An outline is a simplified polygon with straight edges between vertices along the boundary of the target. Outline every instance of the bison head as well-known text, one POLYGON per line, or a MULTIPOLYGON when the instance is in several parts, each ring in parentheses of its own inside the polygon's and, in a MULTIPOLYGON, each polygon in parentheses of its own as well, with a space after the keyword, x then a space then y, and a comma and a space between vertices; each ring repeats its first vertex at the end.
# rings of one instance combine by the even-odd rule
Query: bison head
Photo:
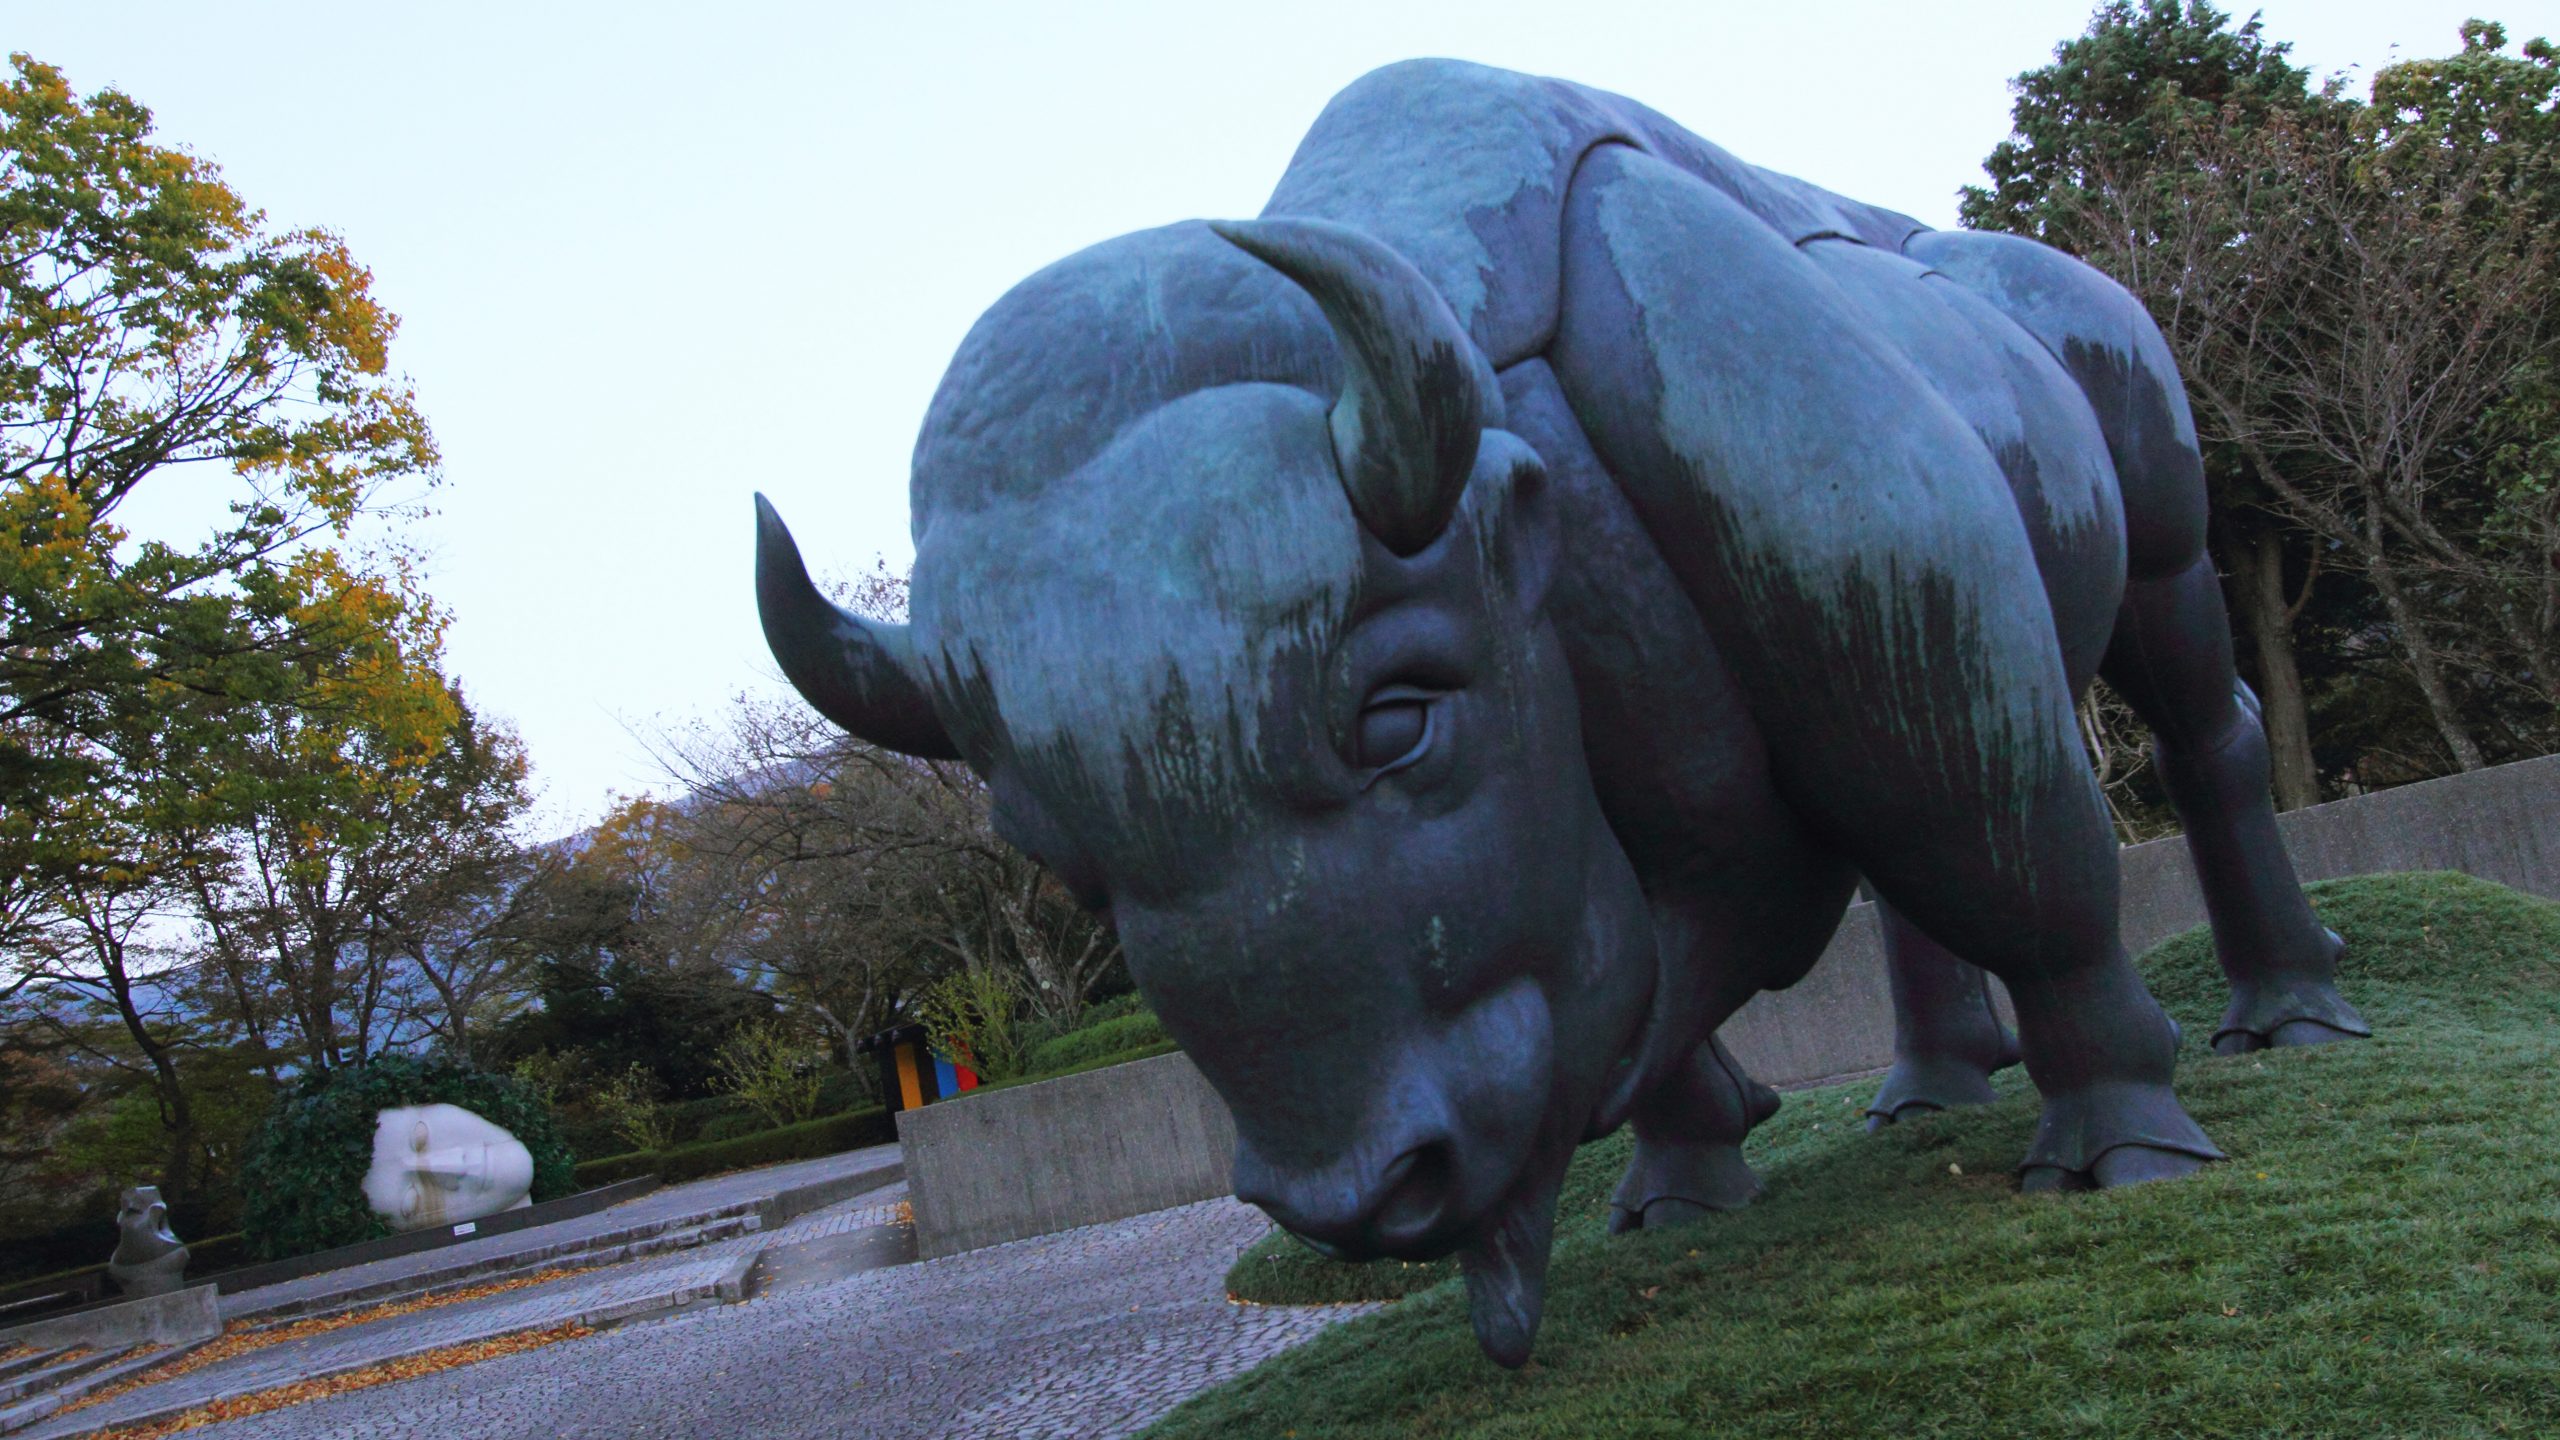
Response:
POLYGON ((1359 232, 1321 222, 1286 221, 1150 232, 1092 250, 1028 281, 983 319, 951 367, 917 451, 913 624, 889 627, 845 614, 819 597, 771 507, 760 507, 759 603, 782 669, 813 705, 853 733, 913 754, 964 758, 989 781, 999 828, 1114 924, 1140 988, 1235 1115, 1237 1193, 1316 1246, 1347 1258, 1462 1256, 1478 1338, 1497 1361, 1523 1361, 1537 1322, 1559 1179, 1586 1130, 1614 1125, 1664 1047, 1646 1021, 1657 978, 1653 942, 1634 874, 1603 820, 1583 758, 1574 685, 1543 604, 1559 548, 1539 458, 1501 427, 1503 401, 1488 364, 1433 288, 1402 257, 1359 232))

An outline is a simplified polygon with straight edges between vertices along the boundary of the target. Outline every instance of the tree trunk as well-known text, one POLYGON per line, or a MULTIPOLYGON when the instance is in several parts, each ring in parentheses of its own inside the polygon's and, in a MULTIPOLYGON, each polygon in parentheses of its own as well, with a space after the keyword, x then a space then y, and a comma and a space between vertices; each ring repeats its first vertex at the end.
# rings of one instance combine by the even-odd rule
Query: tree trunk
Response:
POLYGON ((2366 559, 2368 573, 2391 618, 2401 646, 2432 717, 2457 766, 2464 771, 2483 769, 2487 761, 2463 720, 2415 608, 2399 583, 2395 569, 2383 556, 2378 534, 2366 559))
POLYGON ((2236 582, 2231 591, 2257 656, 2257 688, 2271 760, 2276 809, 2284 812, 2320 803, 2317 774, 2310 745, 2307 709, 2292 633, 2294 611, 2285 594, 2284 546, 2274 529, 2260 529, 2253 537, 2233 535, 2223 548, 2236 582))
POLYGON ((170 1149, 161 1179, 164 1198, 172 1204, 193 1200, 196 1155, 199 1148, 198 1129, 190 1102, 164 1052, 152 1054, 170 1149))
MULTIPOLYGON (((173 1051, 152 1033, 134 1001, 130 976, 126 968, 122 941, 110 924, 95 927, 105 978, 119 1017, 127 1033, 152 1067, 156 1096, 169 1143, 168 1159, 159 1184, 165 1199, 173 1203, 191 1197, 198 1131, 190 1100, 178 1076, 173 1051)), ((108 1177, 120 1188, 139 1183, 140 1176, 108 1177)))
POLYGON ((857 1049, 858 1040, 847 1023, 838 1017, 829 1006, 810 1000, 808 1007, 822 1022, 834 1038, 847 1070, 859 1073, 862 1059, 857 1049))

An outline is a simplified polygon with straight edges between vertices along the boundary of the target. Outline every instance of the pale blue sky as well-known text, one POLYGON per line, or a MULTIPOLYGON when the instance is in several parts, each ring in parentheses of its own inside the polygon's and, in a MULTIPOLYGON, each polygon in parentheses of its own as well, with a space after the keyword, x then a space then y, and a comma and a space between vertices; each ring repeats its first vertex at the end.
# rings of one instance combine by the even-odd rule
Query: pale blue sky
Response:
MULTIPOLYGON (((772 493, 821 571, 905 563, 907 454, 941 368, 975 315, 1024 274, 1097 239, 1182 218, 1253 214, 1326 97, 1369 68, 1412 55, 1449 55, 1570 78, 1637 97, 1747 160, 1940 224, 2007 125, 2007 80, 2086 24, 2087 1, 1674 3, 872 5, 25 3, 0 8, 0 43, 62 66, 82 93, 112 84, 155 107, 162 135, 212 159, 280 225, 324 224, 343 232, 404 324, 394 363, 413 377, 445 450, 448 478, 423 533, 433 592, 456 613, 452 663, 482 704, 515 722, 530 745, 551 830, 593 818, 608 788, 643 789, 656 778, 629 731, 708 712, 739 688, 777 685, 752 617, 750 491, 772 493)), ((2458 22, 2483 10, 2523 33, 2560 31, 2551 0, 2270 0, 2266 27, 2319 72, 2453 50, 2458 22)))

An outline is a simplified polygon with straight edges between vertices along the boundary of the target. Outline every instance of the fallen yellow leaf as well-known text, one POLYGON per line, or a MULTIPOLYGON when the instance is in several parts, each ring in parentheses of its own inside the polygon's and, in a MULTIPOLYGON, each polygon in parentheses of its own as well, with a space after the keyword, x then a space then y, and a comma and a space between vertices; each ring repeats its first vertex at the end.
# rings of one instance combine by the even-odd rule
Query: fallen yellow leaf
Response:
POLYGON ((160 1422, 138 1427, 100 1432, 93 1440, 153 1440, 228 1420, 243 1418, 302 1403, 509 1355, 594 1333, 589 1327, 573 1322, 549 1328, 450 1347, 372 1366, 330 1378, 299 1382, 215 1401, 160 1422))

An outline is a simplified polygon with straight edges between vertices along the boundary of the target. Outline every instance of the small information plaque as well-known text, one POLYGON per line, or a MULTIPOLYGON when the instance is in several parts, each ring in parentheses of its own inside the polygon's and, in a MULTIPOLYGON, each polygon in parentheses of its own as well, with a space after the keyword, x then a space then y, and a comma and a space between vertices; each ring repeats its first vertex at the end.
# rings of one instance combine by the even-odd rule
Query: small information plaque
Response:
POLYGON ((469 1235, 475 1233, 477 1228, 476 1222, 465 1222, 452 1227, 451 1233, 457 1237, 469 1235))

